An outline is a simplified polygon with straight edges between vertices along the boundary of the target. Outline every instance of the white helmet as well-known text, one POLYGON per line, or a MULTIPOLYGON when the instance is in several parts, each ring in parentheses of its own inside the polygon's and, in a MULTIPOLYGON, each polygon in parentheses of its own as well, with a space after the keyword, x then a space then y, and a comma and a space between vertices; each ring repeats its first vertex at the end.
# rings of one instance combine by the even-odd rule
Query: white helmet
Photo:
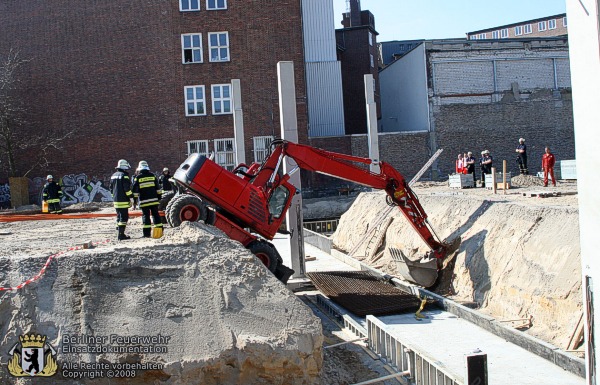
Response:
POLYGON ((169 169, 166 167, 165 168, 164 167, 162 171, 164 172, 167 171, 168 173, 169 169))
POLYGON ((48 180, 53 179, 53 176, 51 175, 49 175, 45 178, 48 180))
POLYGON ((149 167, 147 162, 145 161, 140 161, 138 165, 137 170, 149 170, 149 167))
POLYGON ((126 170, 130 169, 130 165, 126 160, 122 159, 120 160, 119 160, 116 168, 126 170))

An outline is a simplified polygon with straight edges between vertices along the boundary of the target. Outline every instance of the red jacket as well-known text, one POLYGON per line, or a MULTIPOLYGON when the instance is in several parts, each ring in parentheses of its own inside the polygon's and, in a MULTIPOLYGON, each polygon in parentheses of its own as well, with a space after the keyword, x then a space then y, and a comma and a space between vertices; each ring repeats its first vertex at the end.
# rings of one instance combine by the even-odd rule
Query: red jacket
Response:
POLYGON ((555 164, 555 158, 553 154, 547 154, 545 153, 542 158, 542 168, 545 169, 553 168, 555 164))

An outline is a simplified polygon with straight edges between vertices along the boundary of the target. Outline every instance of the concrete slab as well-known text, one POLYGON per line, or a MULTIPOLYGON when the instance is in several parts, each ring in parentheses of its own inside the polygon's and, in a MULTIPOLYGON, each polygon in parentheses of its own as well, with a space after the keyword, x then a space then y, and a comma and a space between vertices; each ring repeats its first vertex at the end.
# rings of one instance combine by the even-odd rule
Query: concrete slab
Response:
MULTIPOLYGON (((353 271, 357 269, 346 264, 327 253, 309 244, 305 243, 305 256, 315 257, 315 260, 306 260, 306 272, 332 271, 353 271)), ((280 254, 286 266, 291 267, 291 253, 290 249, 289 236, 285 235, 277 234, 272 242, 275 246, 280 254)))
POLYGON ((450 313, 440 310, 432 310, 423 312, 428 318, 421 321, 416 320, 414 314, 409 314, 379 317, 375 317, 385 324, 385 330, 397 339, 424 355, 434 358, 450 371, 463 378, 465 369, 465 354, 472 352, 477 348, 488 355, 489 384, 537 385, 541 384, 584 385, 586 380, 562 369, 550 362, 493 334, 482 329, 473 324, 450 313))

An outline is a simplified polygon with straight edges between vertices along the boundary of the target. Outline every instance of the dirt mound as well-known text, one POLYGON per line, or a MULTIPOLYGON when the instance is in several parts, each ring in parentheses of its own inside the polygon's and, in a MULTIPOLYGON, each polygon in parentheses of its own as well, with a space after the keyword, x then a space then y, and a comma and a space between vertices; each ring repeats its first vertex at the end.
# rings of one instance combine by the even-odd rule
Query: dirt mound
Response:
POLYGON ((542 186, 544 185, 543 180, 538 177, 531 175, 517 175, 519 176, 512 177, 511 180, 511 184, 516 187, 523 187, 542 186))
MULTIPOLYGON (((47 336, 48 342, 57 351, 56 360, 61 371, 50 380, 54 384, 115 384, 114 378, 85 378, 76 381, 62 377, 65 365, 87 363, 137 363, 159 365, 156 370, 137 370, 135 378, 127 378, 127 384, 264 384, 281 383, 318 384, 322 361, 323 338, 320 321, 311 310, 282 284, 251 254, 237 242, 228 239, 219 231, 199 223, 184 222, 181 227, 169 230, 162 240, 140 239, 67 253, 54 260, 41 279, 16 292, 4 293, 0 305, 0 327, 3 332, 3 346, 7 352, 19 340, 19 336, 31 332, 47 336), (149 351, 117 351, 132 345, 112 340, 112 335, 127 337, 139 336, 164 337, 159 343, 139 345, 146 349, 157 344, 161 349, 149 351), (74 342, 64 336, 85 337, 108 337, 101 343, 74 342), (92 345, 103 349, 92 352, 75 351, 92 345)), ((38 273, 46 258, 24 256, 17 258, 3 255, 0 259, 0 286, 13 286, 38 273)), ((16 383, 6 370, 1 370, 0 383, 16 383)), ((2 354, 0 364, 6 368, 10 355, 2 354)), ((107 227, 115 228, 111 220, 107 227)), ((24 224, 14 224, 15 230, 24 224)))
MULTIPOLYGON (((581 313, 581 276, 578 210, 574 208, 544 205, 530 205, 531 200, 504 200, 504 196, 496 196, 491 200, 479 195, 457 194, 428 194, 418 191, 421 202, 433 227, 442 239, 452 240, 460 236, 462 240, 455 262, 453 290, 455 299, 478 302, 481 310, 499 319, 527 318, 533 315, 533 326, 529 332, 564 349, 581 313)), ((379 247, 368 240, 360 244, 355 255, 392 276, 398 274, 389 252, 389 247, 399 248, 412 260, 420 259, 429 249, 399 210, 392 210, 391 219, 383 222, 387 229, 379 247), (369 243, 384 253, 367 250, 369 243)), ((362 237, 387 208, 384 193, 364 193, 359 196, 353 206, 341 219, 333 240, 335 248, 348 251, 360 243, 362 237)))

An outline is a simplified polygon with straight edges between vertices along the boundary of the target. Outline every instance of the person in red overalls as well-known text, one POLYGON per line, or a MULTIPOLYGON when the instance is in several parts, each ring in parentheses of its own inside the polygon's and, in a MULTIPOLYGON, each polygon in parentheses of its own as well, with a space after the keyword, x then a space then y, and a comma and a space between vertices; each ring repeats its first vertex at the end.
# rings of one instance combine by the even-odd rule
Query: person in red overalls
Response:
POLYGON ((542 158, 542 167, 544 175, 544 187, 548 187, 548 175, 550 175, 554 187, 556 187, 556 182, 554 174, 555 157, 550 151, 549 147, 545 147, 545 153, 542 158))

